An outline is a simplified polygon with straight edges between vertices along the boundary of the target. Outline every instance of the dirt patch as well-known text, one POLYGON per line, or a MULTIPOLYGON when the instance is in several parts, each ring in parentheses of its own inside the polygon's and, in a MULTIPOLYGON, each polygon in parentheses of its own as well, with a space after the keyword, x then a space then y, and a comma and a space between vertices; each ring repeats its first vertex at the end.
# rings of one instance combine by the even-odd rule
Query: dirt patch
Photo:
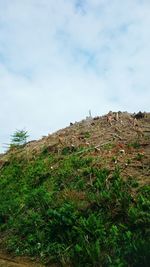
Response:
MULTIPOLYGON (((28 259, 27 258, 19 257, 12 258, 11 256, 1 253, 0 254, 0 267, 28 267, 26 266, 31 267, 44 267, 44 265, 39 264, 41 263, 36 262, 32 262, 28 259)), ((54 267, 54 266, 55 265, 51 266, 54 267)))

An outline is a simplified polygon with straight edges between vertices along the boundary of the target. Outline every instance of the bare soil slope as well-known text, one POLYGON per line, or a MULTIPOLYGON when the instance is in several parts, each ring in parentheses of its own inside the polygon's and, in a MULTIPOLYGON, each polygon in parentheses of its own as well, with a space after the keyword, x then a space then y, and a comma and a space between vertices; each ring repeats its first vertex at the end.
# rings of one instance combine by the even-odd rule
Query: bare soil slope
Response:
POLYGON ((120 165, 124 177, 129 176, 134 176, 141 183, 149 183, 150 173, 150 113, 144 113, 130 114, 126 112, 112 112, 108 114, 100 117, 91 118, 93 117, 88 117, 80 122, 70 123, 70 126, 48 135, 37 141, 29 141, 24 148, 18 151, 14 149, 2 156, 0 163, 2 166, 7 161, 10 153, 18 153, 18 157, 24 155, 31 159, 35 157, 45 149, 49 151, 49 153, 60 153, 64 148, 64 151, 74 151, 79 148, 82 150, 76 153, 89 154, 98 158, 99 158, 99 163, 101 167, 108 167, 114 170, 116 164, 120 165), (111 116, 111 122, 108 120, 109 116, 111 116))

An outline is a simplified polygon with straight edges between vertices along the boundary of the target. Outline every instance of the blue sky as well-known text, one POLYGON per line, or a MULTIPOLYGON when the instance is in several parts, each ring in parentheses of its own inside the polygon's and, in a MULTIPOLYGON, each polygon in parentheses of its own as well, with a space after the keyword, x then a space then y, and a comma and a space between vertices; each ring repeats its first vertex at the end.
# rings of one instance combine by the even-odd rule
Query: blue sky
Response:
POLYGON ((149 111, 150 93, 149 87, 150 83, 150 0, 144 0, 41 0, 0 0, 0 94, 1 106, 0 121, 1 125, 0 134, 0 151, 4 150, 4 143, 9 143, 11 134, 17 129, 25 129, 29 131, 30 139, 35 139, 68 125, 70 121, 77 121, 86 117, 90 108, 93 116, 105 114, 110 110, 126 110, 130 112, 149 111))

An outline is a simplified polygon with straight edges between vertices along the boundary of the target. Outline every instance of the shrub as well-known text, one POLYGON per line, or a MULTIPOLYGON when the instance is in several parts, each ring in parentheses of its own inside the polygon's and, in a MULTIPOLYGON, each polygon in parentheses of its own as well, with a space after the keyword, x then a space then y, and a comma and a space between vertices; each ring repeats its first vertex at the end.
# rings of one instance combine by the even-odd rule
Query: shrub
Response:
POLYGON ((9 163, 0 170, 0 218, 1 224, 0 229, 6 237, 6 245, 8 249, 18 255, 29 255, 33 257, 39 257, 48 264, 52 261, 58 261, 63 265, 71 264, 78 267, 83 266, 95 267, 102 266, 106 267, 127 266, 149 266, 149 253, 150 249, 149 244, 150 205, 149 200, 150 192, 149 185, 139 188, 133 179, 125 180, 121 178, 119 167, 113 173, 106 169, 100 169, 94 165, 94 159, 77 155, 65 155, 64 157, 56 155, 54 157, 42 154, 28 162, 24 159, 12 158, 9 163), (57 164, 57 168, 51 168, 51 164, 57 164), (136 195, 131 195, 136 187, 136 195))
POLYGON ((13 135, 11 137, 11 142, 10 146, 12 147, 17 146, 21 146, 26 144, 27 140, 27 139, 29 136, 27 131, 23 130, 18 130, 16 131, 15 131, 13 135))

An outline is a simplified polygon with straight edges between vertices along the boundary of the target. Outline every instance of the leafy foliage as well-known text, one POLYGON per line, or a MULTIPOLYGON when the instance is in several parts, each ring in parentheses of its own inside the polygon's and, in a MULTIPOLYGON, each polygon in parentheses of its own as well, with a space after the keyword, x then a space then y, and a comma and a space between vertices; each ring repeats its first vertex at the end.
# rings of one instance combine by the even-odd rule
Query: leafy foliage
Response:
POLYGON ((126 181, 120 177, 119 167, 112 173, 107 169, 101 169, 96 166, 94 158, 84 157, 66 150, 63 156, 43 154, 29 161, 25 158, 19 159, 15 155, 10 159, 9 164, 3 166, 0 172, 0 220, 1 224, 0 228, 8 250, 18 255, 28 255, 38 257, 44 262, 48 263, 58 261, 64 266, 71 263, 75 266, 115 266, 149 266, 150 257, 149 253, 150 249, 149 241, 150 205, 149 201, 150 189, 148 186, 137 188, 137 182, 131 179, 126 181), (136 195, 132 193, 136 187, 136 195))
POLYGON ((11 141, 11 146, 20 146, 26 144, 27 140, 27 139, 29 136, 27 131, 23 130, 17 130, 17 132, 16 130, 12 136, 11 141))

